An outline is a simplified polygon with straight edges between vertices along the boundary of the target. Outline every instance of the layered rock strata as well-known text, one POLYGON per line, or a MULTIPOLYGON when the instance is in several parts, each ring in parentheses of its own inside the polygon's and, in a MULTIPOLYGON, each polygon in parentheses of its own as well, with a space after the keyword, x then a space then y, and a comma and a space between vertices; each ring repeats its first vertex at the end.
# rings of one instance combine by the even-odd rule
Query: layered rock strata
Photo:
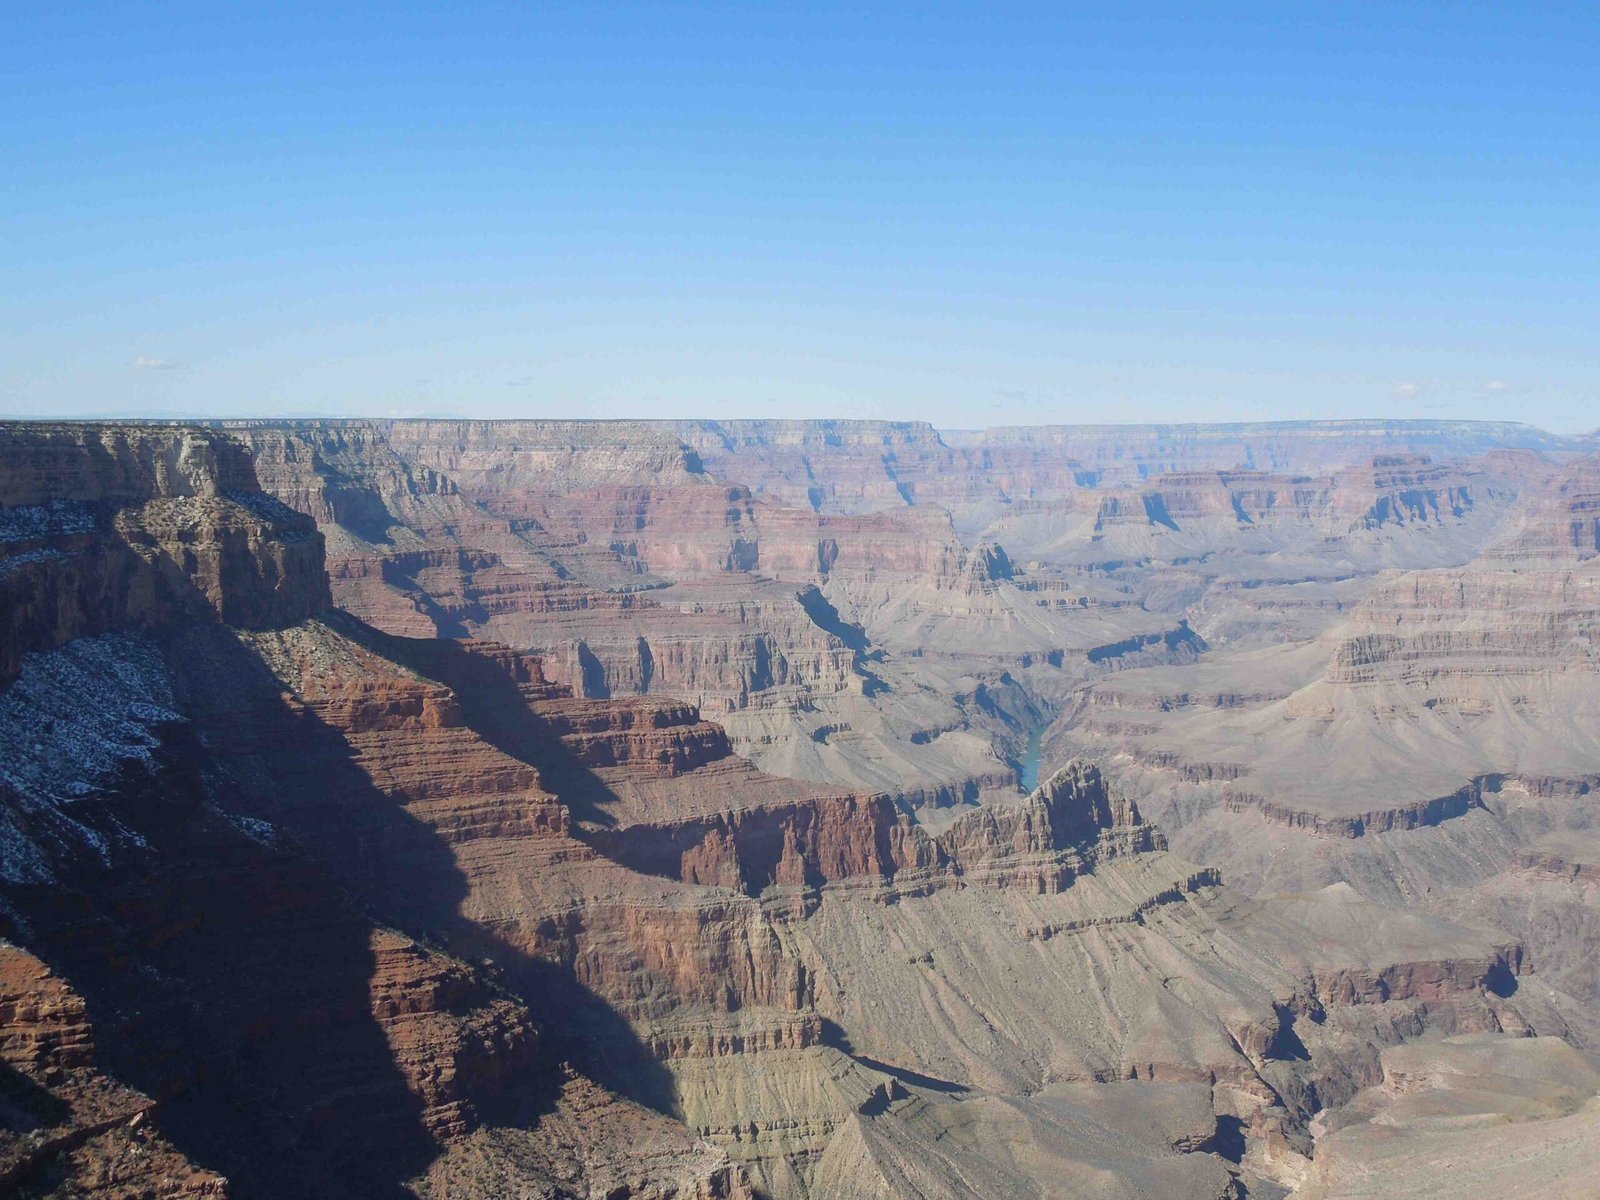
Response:
POLYGON ((146 628, 205 617, 244 627, 270 626, 300 619, 331 604, 322 562, 322 538, 311 521, 260 491, 244 448, 230 439, 202 430, 0 424, 0 659, 0 680, 16 676, 23 655, 113 628, 146 628))
MULTIPOLYGON (((1310 1179, 1323 1120, 1384 1078, 1384 1048, 1447 1035, 1528 1033, 1583 1041, 1583 1005, 1545 982, 1517 938, 1338 884, 1257 899, 1172 851, 1127 790, 1075 760, 1027 796, 926 822, 900 794, 763 775, 691 703, 639 687, 597 652, 550 660, 488 641, 405 637, 326 607, 315 591, 305 611, 258 622, 214 603, 17 647, 17 674, 0 692, 5 761, 0 869, 6 934, 81 997, 104 1077, 152 1099, 143 1122, 202 1178, 225 1178, 232 1194, 598 1194, 635 1197, 1143 1195, 1217 1197, 1310 1179)), ((1281 663, 1267 688, 1211 677, 1205 688, 1143 689, 1131 656, 1200 668, 1206 642, 1126 589, 1020 565, 1006 549, 958 543, 947 520, 862 515, 826 575, 780 578, 831 655, 815 668, 919 711, 919 750, 972 732, 967 706, 1001 723, 1073 650, 1131 716, 1156 725, 1167 712, 1251 713, 1257 696, 1298 697, 1305 665, 1281 663), (870 539, 885 530, 935 530, 903 563, 870 539), (1016 675, 971 671, 1005 653, 1016 675)), ((697 455, 648 438, 614 458, 592 428, 514 430, 511 460, 493 429, 419 426, 412 440, 445 432, 437 465, 406 449, 383 478, 298 497, 344 531, 373 517, 353 495, 385 494, 390 538, 429 541, 420 512, 490 517, 458 542, 515 535, 547 572, 540 595, 626 602, 753 571, 705 553, 747 522, 776 547, 812 545, 824 513, 772 514, 756 492, 706 480, 697 455), (492 510, 498 473, 508 504, 550 504, 549 472, 651 492, 664 474, 740 513, 671 547, 670 521, 716 508, 627 501, 648 536, 602 561, 685 571, 669 590, 604 592, 584 571, 577 528, 492 510)), ((1523 792, 1540 804, 1579 796, 1550 773, 1505 779, 1459 818, 1318 844, 1353 853, 1481 823, 1523 792)), ((1258 755, 1213 753, 1186 776, 1161 746, 1125 775, 1176 773, 1183 788, 1254 787, 1258 755)), ((349 480, 377 452, 347 430, 325 430, 315 451, 349 480)), ((30 1178, 89 1179, 64 1147, 26 1165, 30 1178)), ((173 562, 202 581, 215 574, 199 553, 173 562)), ((129 587, 168 567, 141 559, 129 587)))
MULTIPOLYGON (((132 556, 115 582, 131 601, 43 643, 25 625, 9 647, 18 675, 0 693, 0 737, 7 749, 0 789, 0 918, 19 949, 4 947, 7 1180, 34 1191, 118 1195, 384 1195, 406 1184, 480 1189, 493 1179, 539 1189, 558 1177, 584 1190, 590 1178, 639 1181, 638 1196, 747 1196, 742 1173, 685 1131, 569 1073, 543 1049, 527 1004, 484 968, 420 939, 449 890, 413 904, 383 855, 409 842, 384 811, 319 810, 341 818, 323 827, 251 816, 252 802, 301 813, 311 797, 377 795, 370 780, 351 774, 350 749, 311 708, 289 706, 248 637, 277 639, 307 627, 306 610, 326 606, 319 536, 294 514, 282 522, 303 537, 307 586, 285 601, 274 524, 225 549, 153 538, 161 553, 132 556), (661 1131, 643 1157, 625 1136, 587 1156, 533 1131, 541 1111, 557 1122, 574 1107, 614 1106, 620 1130, 661 1131), (262 770, 264 743, 297 763, 297 770, 262 770), (207 727, 208 701, 226 699, 224 727, 207 727), (206 601, 164 603, 185 585, 206 601), (510 1116, 512 1135, 483 1141, 510 1116), (412 922, 404 934, 377 914, 412 922)), ((48 437, 51 486, 114 504, 114 528, 168 531, 150 520, 179 490, 252 509, 248 458, 210 433, 83 428, 48 437)), ((410 722, 449 727, 446 689, 395 696, 341 694, 329 711, 356 733, 410 722)), ((533 769, 514 763, 484 787, 537 790, 533 769)), ((335 665, 311 650, 296 671, 338 674, 335 665)))

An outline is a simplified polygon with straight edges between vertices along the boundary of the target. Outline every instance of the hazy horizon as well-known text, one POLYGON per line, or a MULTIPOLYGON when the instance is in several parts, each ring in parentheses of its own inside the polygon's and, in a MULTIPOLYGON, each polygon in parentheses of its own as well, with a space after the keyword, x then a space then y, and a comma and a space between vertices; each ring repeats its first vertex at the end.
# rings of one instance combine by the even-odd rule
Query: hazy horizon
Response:
POLYGON ((1500 11, 1423 6, 1293 14, 1265 4, 1076 15, 1027 4, 994 16, 942 5, 907 14, 851 8, 600 5, 446 11, 410 5, 370 18, 293 5, 247 14, 179 4, 152 10, 28 10, 11 20, 12 68, 0 85, 9 179, 0 224, 8 248, 0 293, 0 414, 15 416, 354 416, 926 419, 942 429, 1014 424, 1325 419, 1517 419, 1563 434, 1600 425, 1593 261, 1600 259, 1600 89, 1592 69, 1592 12, 1576 5, 1500 11))
POLYGON ((1046 428, 1126 430, 1195 427, 1223 429, 1315 425, 1412 427, 1449 426, 1517 427, 1554 437, 1583 441, 1600 435, 1600 429, 1559 430, 1509 418, 1395 417, 1271 418, 1244 420, 1146 422, 1101 420, 1075 421, 1000 422, 983 425, 947 425, 916 418, 773 416, 672 417, 668 416, 601 417, 579 416, 479 417, 461 413, 361 414, 322 412, 243 413, 229 416, 212 413, 100 413, 22 414, 0 411, 0 421, 114 424, 118 422, 182 425, 276 424, 301 422, 420 421, 509 422, 522 421, 588 424, 679 424, 699 422, 721 424, 796 422, 826 424, 926 425, 938 435, 976 434, 1018 428, 1046 428))

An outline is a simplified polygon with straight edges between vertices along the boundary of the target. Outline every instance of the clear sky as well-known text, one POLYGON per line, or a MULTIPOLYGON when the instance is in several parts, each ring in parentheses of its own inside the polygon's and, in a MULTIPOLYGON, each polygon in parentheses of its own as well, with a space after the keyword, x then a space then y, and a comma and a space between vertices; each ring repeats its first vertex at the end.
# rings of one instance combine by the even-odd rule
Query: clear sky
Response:
POLYGON ((843 416, 929 419, 947 428, 1016 422, 1394 416, 1515 418, 1566 431, 1600 426, 1600 14, 1590 3, 770 5, 398 4, 359 11, 287 1, 273 5, 13 4, 0 37, 0 412, 25 415, 321 413, 506 416, 843 416))

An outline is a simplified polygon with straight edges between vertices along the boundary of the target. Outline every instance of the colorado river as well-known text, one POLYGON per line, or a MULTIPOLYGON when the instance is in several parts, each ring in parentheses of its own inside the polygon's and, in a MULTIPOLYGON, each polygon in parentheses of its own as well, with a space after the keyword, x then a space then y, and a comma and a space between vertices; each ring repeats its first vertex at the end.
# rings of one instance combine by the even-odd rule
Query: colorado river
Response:
POLYGON ((1039 785, 1042 751, 1041 744, 1042 730, 1037 730, 1030 735, 1024 755, 1019 765, 1019 783, 1023 791, 1030 794, 1039 785))

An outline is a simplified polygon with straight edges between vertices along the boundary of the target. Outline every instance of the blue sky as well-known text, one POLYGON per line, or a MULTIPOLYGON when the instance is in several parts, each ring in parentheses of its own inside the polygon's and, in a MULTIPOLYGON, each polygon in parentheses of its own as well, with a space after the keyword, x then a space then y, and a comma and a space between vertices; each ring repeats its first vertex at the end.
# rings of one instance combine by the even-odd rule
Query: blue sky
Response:
POLYGON ((826 416, 923 418, 949 428, 1014 422, 1395 416, 1517 418, 1568 431, 1600 426, 1600 19, 1592 5, 395 5, 358 11, 281 5, 16 5, 0 47, 0 412, 25 415, 302 413, 505 416, 826 416))

